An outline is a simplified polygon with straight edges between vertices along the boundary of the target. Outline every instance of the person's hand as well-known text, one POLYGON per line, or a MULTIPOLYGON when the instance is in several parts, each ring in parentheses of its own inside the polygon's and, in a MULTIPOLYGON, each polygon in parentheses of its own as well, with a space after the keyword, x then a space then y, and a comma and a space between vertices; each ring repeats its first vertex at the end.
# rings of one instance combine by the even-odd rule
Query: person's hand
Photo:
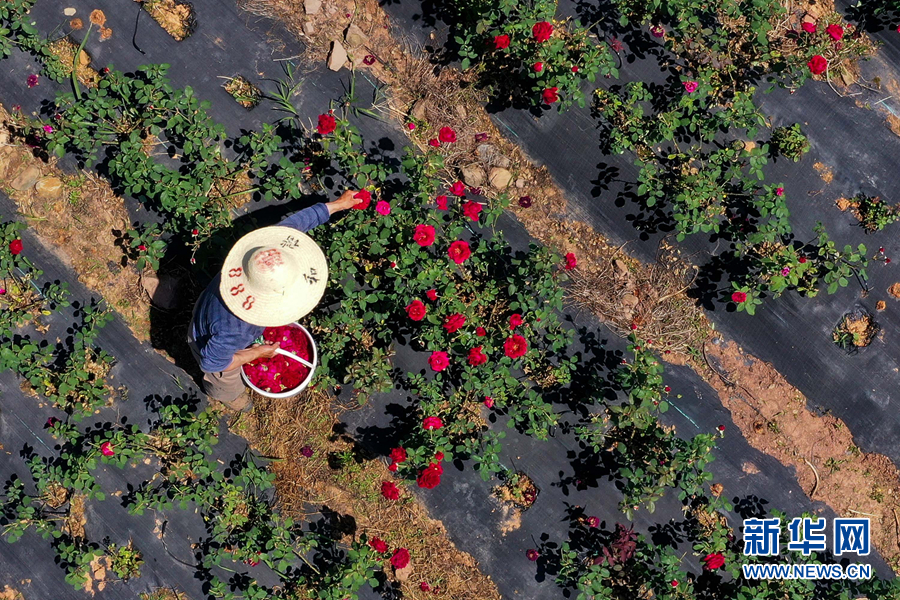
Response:
POLYGON ((275 343, 258 344, 253 347, 257 350, 258 358, 271 358, 275 356, 277 348, 279 350, 279 342, 273 342, 275 343))
POLYGON ((346 210, 351 208, 361 201, 353 196, 359 192, 356 190, 346 190, 338 199, 328 203, 326 205, 329 209, 330 214, 341 211, 346 210))

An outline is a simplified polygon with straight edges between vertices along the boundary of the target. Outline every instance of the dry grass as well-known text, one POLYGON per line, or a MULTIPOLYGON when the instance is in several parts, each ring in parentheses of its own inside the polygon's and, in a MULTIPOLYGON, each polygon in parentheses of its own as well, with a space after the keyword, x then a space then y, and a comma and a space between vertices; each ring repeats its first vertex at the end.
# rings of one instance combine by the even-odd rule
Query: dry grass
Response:
POLYGON ((276 487, 281 513, 300 519, 313 519, 326 508, 353 517, 356 523, 356 532, 381 537, 393 548, 406 546, 411 552, 413 570, 410 577, 400 583, 404 597, 415 600, 433 597, 433 593, 422 592, 418 585, 425 580, 432 588, 439 586, 443 596, 461 600, 487 600, 499 597, 496 587, 478 568, 473 557, 453 547, 441 522, 432 519, 411 493, 404 493, 398 503, 381 498, 380 483, 393 477, 382 461, 357 448, 349 437, 333 433, 339 421, 328 396, 317 392, 305 392, 299 399, 273 400, 254 395, 254 412, 235 423, 234 429, 249 440, 262 454, 278 459, 269 466, 276 474, 276 487), (305 459, 298 450, 307 445, 314 450, 313 456, 305 459))

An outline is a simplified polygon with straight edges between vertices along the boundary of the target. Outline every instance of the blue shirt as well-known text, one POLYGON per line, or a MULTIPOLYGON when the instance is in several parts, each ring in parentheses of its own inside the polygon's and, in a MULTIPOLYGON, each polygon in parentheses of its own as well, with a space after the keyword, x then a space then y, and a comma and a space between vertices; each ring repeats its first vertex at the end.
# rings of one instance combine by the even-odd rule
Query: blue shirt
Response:
MULTIPOLYGON (((221 297, 219 289, 221 272, 210 283, 201 295, 196 304, 190 330, 191 337, 197 345, 201 357, 200 366, 203 372, 222 372, 231 364, 235 353, 246 348, 256 339, 261 336, 265 328, 248 323, 235 316, 227 307, 221 297)), ((321 202, 283 219, 278 225, 294 228, 304 232, 328 221, 330 215, 327 207, 321 202)))

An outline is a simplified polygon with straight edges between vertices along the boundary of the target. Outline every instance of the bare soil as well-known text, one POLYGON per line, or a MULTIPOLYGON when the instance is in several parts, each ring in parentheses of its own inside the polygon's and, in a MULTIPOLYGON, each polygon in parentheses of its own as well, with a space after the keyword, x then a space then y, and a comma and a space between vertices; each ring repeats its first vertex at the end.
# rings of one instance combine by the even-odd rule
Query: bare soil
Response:
POLYGON ((855 312, 844 316, 839 324, 835 329, 833 333, 833 338, 835 342, 843 346, 849 343, 853 346, 859 348, 868 346, 874 338, 878 332, 878 328, 872 316, 863 312, 855 312))
POLYGON ((21 593, 7 585, 0 591, 0 600, 24 600, 24 597, 21 593))
POLYGON ((507 481, 494 489, 494 494, 502 501, 506 503, 511 504, 523 511, 528 509, 533 505, 537 498, 539 491, 531 478, 523 472, 518 472, 507 481))
MULTIPOLYGON (((733 420, 753 447, 774 457, 787 466, 794 468, 799 483, 811 499, 823 501, 840 515, 846 517, 871 517, 872 539, 882 556, 897 570, 900 566, 900 533, 896 517, 900 504, 900 473, 888 458, 878 454, 862 452, 855 444, 851 433, 842 421, 829 414, 816 415, 809 408, 810 401, 793 387, 770 365, 747 354, 734 343, 718 338, 704 348, 709 364, 708 379, 719 394, 724 406, 731 411, 733 420)), ((760 468, 749 462, 743 466, 748 474, 758 473, 760 468)))
POLYGON ((88 53, 84 49, 79 52, 78 46, 67 37, 51 42, 47 48, 57 59, 65 74, 70 76, 74 68, 80 83, 88 87, 95 87, 99 80, 99 75, 97 71, 90 67, 91 59, 88 53), (77 52, 78 54, 78 60, 76 66, 75 58, 77 52))
MULTIPOLYGON (((48 164, 35 157, 24 146, 0 145, 0 184, 19 207, 19 212, 31 228, 62 261, 72 267, 86 286, 101 293, 111 307, 123 316, 139 340, 148 340, 150 328, 149 318, 150 302, 140 283, 140 275, 125 258, 121 238, 132 224, 122 200, 116 196, 105 179, 86 171, 76 178, 63 173, 52 159, 48 164), (62 181, 61 189, 52 196, 43 195, 33 188, 19 191, 10 186, 17 176, 30 168, 39 170, 41 179, 62 181)), ((0 106, 0 123, 10 123, 10 115, 0 106)))

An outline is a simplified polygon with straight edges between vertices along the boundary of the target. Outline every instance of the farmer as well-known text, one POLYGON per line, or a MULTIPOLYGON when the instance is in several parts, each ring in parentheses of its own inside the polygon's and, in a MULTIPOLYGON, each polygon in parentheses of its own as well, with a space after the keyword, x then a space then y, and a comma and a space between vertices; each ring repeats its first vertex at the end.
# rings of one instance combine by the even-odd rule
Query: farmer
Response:
POLYGON ((204 373, 203 388, 207 396, 238 412, 251 409, 251 403, 240 375, 241 366, 258 358, 274 356, 279 343, 253 344, 266 328, 286 325, 306 315, 317 305, 324 293, 328 276, 326 259, 321 249, 305 232, 329 220, 331 214, 354 207, 360 201, 354 198, 355 191, 345 191, 339 199, 326 203, 319 203, 287 217, 276 226, 260 228, 242 237, 229 252, 220 271, 196 301, 186 339, 195 359, 204 373))

